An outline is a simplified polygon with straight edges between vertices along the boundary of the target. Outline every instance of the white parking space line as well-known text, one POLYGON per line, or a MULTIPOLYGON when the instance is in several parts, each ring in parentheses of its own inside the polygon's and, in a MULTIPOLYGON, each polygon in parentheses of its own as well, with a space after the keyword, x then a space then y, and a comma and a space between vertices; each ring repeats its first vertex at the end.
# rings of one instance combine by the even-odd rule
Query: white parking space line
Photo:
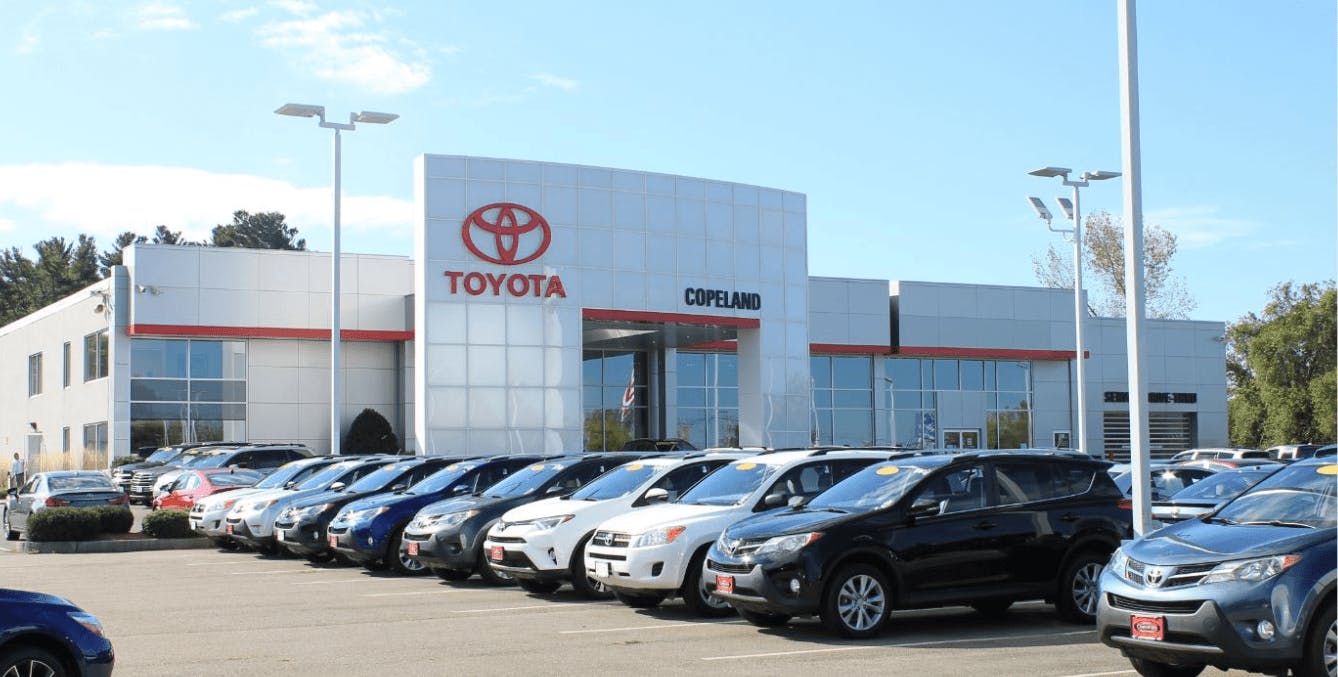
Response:
POLYGON ((705 622, 686 622, 666 624, 597 629, 575 630, 565 630, 558 633, 565 635, 588 634, 663 629, 704 626, 725 625, 735 625, 746 624, 746 621, 707 621, 705 622))
POLYGON ((360 583, 375 582, 382 581, 399 582, 404 579, 363 577, 365 578, 323 580, 307 581, 294 583, 294 585, 314 585, 337 584, 360 583))
POLYGON ((284 569, 282 570, 248 571, 229 572, 229 575, 236 575, 247 576, 258 575, 281 574, 306 574, 317 573, 317 570, 284 569))
POLYGON ((361 596, 366 597, 371 597, 375 598, 382 597, 409 596, 440 594, 474 593, 481 592, 490 592, 493 590, 483 589, 448 589, 446 590, 412 591, 408 592, 376 593, 366 593, 361 596))
POLYGON ((1131 669, 1127 670, 1095 673, 1087 673, 1076 675, 1066 675, 1062 677, 1103 677, 1115 675, 1132 674, 1136 673, 1136 671, 1131 669))
POLYGON ((498 612, 537 609, 556 609, 576 607, 581 607, 605 605, 621 605, 621 602, 589 602, 557 603, 556 602, 546 604, 525 606, 498 608, 482 609, 460 610, 452 610, 451 613, 464 614, 498 612))
POLYGON ((1012 640, 1041 637, 1067 636, 1096 633, 1095 629, 1062 633, 1035 633, 1027 635, 1010 635, 986 637, 977 637, 877 645, 846 646, 829 648, 752 654, 704 657, 700 660, 711 661, 762 658, 834 652, 896 648, 908 648, 976 642, 982 642, 1012 640))
POLYGON ((224 566, 248 564, 255 564, 266 563, 262 561, 255 561, 239 560, 237 561, 205 562, 200 562, 186 563, 185 566, 224 566))

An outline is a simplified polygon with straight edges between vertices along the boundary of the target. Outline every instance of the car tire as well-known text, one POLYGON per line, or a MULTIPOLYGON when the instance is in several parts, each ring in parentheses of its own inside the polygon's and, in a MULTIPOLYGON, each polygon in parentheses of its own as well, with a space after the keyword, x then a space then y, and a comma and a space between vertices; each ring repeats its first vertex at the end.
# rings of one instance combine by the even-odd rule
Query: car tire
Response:
POLYGON ((389 544, 384 561, 389 562, 391 569, 397 573, 408 576, 417 576, 427 573, 427 567, 420 562, 408 556, 406 548, 403 542, 403 528, 399 528, 389 544))
POLYGON ((1161 663, 1144 659, 1130 658, 1130 662, 1135 671, 1144 677, 1195 677, 1203 671, 1205 666, 1201 665, 1190 665, 1186 666, 1161 663))
POLYGON ((890 586, 885 575, 878 568, 865 564, 854 564, 843 567, 832 577, 824 594, 820 614, 825 627, 843 636, 856 639, 865 639, 875 636, 887 622, 892 608, 892 596, 890 586))
POLYGON ((561 581, 543 580, 516 578, 517 585, 526 592, 537 594, 551 594, 561 587, 561 581))
POLYGON ((707 552, 704 547, 696 553, 691 560, 679 593, 685 603, 693 612, 702 617, 715 618, 724 617, 729 615, 735 611, 725 600, 715 597, 702 580, 702 572, 707 552))
POLYGON ((472 571, 446 568, 432 568, 431 571, 443 580, 457 582, 466 580, 472 575, 472 571))
POLYGON ((752 611, 743 609, 737 609, 738 614, 749 623, 755 626, 767 628, 785 626, 792 617, 789 615, 776 613, 752 611))
POLYGON ((1332 598, 1322 602, 1325 608, 1312 621, 1307 633, 1303 653, 1302 663, 1292 672, 1299 677, 1326 677, 1333 674, 1335 664, 1338 660, 1338 624, 1335 620, 1335 608, 1332 598))
POLYGON ((45 650, 35 647, 19 645, 0 652, 0 674, 39 675, 54 677, 66 677, 69 673, 64 665, 56 656, 45 650))
POLYGON ((1015 603, 1011 600, 986 600, 975 602, 970 605, 975 611, 989 618, 1000 618, 1006 615, 1008 610, 1015 603))
POLYGON ((477 569, 480 576, 485 583, 495 586, 507 586, 516 584, 516 579, 510 575, 504 572, 498 571, 492 568, 488 561, 486 552, 481 551, 478 558, 477 569))
POLYGON ((1074 624, 1094 624, 1099 594, 1098 584, 1101 572, 1110 557, 1094 551, 1083 551, 1076 554, 1064 569, 1060 579, 1055 602, 1056 610, 1061 619, 1074 624))
POLYGON ((603 583, 590 577, 585 567, 585 551, 590 539, 593 534, 587 534, 579 543, 574 550, 570 558, 570 573, 572 586, 575 591, 586 599, 595 600, 604 600, 613 598, 612 591, 603 583))
POLYGON ((648 609, 658 607, 666 598, 668 594, 662 593, 645 593, 620 591, 615 589, 613 595, 615 599, 627 606, 638 609, 648 609))
POLYGON ((3 529, 6 535, 6 540, 11 541, 17 541, 20 537, 20 533, 11 527, 9 520, 8 510, 6 510, 3 519, 3 529))
POLYGON ((332 561, 334 558, 333 554, 327 551, 325 551, 318 553, 309 553, 303 556, 309 562, 315 564, 323 564, 332 561))

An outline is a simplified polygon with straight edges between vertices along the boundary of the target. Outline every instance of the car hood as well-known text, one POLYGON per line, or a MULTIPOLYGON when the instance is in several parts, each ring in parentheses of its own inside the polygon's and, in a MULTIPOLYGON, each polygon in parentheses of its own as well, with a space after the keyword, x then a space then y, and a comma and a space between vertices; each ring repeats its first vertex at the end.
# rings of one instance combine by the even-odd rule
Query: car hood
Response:
POLYGON ((781 509, 752 516, 735 523, 726 530, 726 534, 731 538, 751 539, 821 530, 850 517, 849 513, 824 510, 797 510, 781 509))
POLYGON ((36 604, 62 606, 72 609, 79 609, 72 602, 57 596, 44 593, 8 589, 0 588, 0 604, 36 604))
POLYGON ((409 495, 401 493, 380 493, 363 496, 346 505, 346 510, 350 511, 372 509, 383 506, 397 504, 409 500, 422 497, 414 495, 409 495))
POLYGON ((579 514, 592 506, 601 505, 605 501, 580 501, 564 500, 560 498, 547 498, 530 503, 518 506, 506 512, 502 519, 506 522, 516 522, 533 520, 556 515, 579 514))
POLYGON ((1325 541, 1332 543, 1335 538, 1333 529, 1307 529, 1258 525, 1232 525, 1209 523, 1196 519, 1192 519, 1172 525, 1136 540, 1124 547, 1125 554, 1134 559, 1157 564, 1172 565, 1245 559, 1300 552, 1325 541))
POLYGON ((738 506, 720 506, 675 503, 650 506, 610 519, 599 526, 599 530, 621 533, 636 534, 668 524, 687 526, 695 522, 705 521, 720 516, 738 514, 739 510, 747 510, 738 506))

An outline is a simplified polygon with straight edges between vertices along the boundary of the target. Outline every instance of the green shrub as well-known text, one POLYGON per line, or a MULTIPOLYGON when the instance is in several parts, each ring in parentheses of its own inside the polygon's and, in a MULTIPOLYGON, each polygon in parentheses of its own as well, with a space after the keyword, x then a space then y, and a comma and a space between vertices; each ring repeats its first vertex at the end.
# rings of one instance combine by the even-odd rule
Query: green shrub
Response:
POLYGON ((120 506, 101 506, 91 509, 97 512, 100 520, 100 532, 105 533, 128 533, 134 524, 134 515, 128 507, 120 506))
POLYGON ((188 512, 184 510, 162 510, 149 513, 143 520, 142 531, 145 535, 157 538, 182 538, 195 536, 189 525, 188 512))
POLYGON ((129 455, 113 458, 111 465, 113 468, 128 464, 141 462, 144 460, 134 455, 129 455))
POLYGON ((57 507, 40 510, 29 517, 26 527, 28 541, 81 541, 95 539, 101 530, 101 519, 96 509, 90 508, 57 507))
POLYGON ((365 408, 352 422, 340 452, 347 455, 378 454, 382 453, 391 454, 398 453, 399 443, 391 425, 383 415, 371 408, 365 408))

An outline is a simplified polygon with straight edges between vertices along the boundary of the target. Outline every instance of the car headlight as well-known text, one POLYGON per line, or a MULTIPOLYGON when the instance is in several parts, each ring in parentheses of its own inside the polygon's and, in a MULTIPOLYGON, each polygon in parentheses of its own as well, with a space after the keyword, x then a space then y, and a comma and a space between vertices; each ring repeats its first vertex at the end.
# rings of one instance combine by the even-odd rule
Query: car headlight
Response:
POLYGON ((336 518, 343 521, 356 522, 371 519, 390 510, 390 506, 379 506, 381 507, 345 512, 336 518))
POLYGON ((435 529, 457 527, 467 520, 479 514, 478 510, 470 510, 466 511, 429 515, 415 519, 414 524, 417 529, 435 529))
POLYGON ((1127 578, 1127 574, 1128 558, 1121 548, 1117 548, 1112 554, 1105 570, 1120 578, 1127 578))
POLYGON ((1288 554, 1224 563, 1219 565, 1209 572, 1199 583, 1201 585, 1224 582, 1258 582, 1270 579, 1282 573, 1301 560, 1301 554, 1288 554))
POLYGON ((100 636, 104 636, 103 626, 95 616, 84 612, 71 611, 66 613, 70 618, 94 634, 100 636))
POLYGON ((524 522, 516 523, 519 524, 528 524, 537 530, 547 530, 555 527, 572 519, 574 515, 568 514, 562 515, 552 516, 524 522))
POLYGON ((261 512, 275 505, 278 501, 276 498, 275 500, 261 501, 239 505, 234 509, 238 512, 261 512))
POLYGON ((308 507, 294 511, 294 516, 297 520, 314 518, 330 508, 333 504, 327 503, 308 507))
POLYGON ((753 553, 756 558, 767 555, 774 556, 789 554, 795 552, 824 536, 823 532, 808 532, 804 533, 777 537, 767 540, 753 553))
POLYGON ((687 527, 681 526, 671 526, 645 532, 639 535, 632 544, 632 547, 649 547, 671 543, 685 531, 687 527))

